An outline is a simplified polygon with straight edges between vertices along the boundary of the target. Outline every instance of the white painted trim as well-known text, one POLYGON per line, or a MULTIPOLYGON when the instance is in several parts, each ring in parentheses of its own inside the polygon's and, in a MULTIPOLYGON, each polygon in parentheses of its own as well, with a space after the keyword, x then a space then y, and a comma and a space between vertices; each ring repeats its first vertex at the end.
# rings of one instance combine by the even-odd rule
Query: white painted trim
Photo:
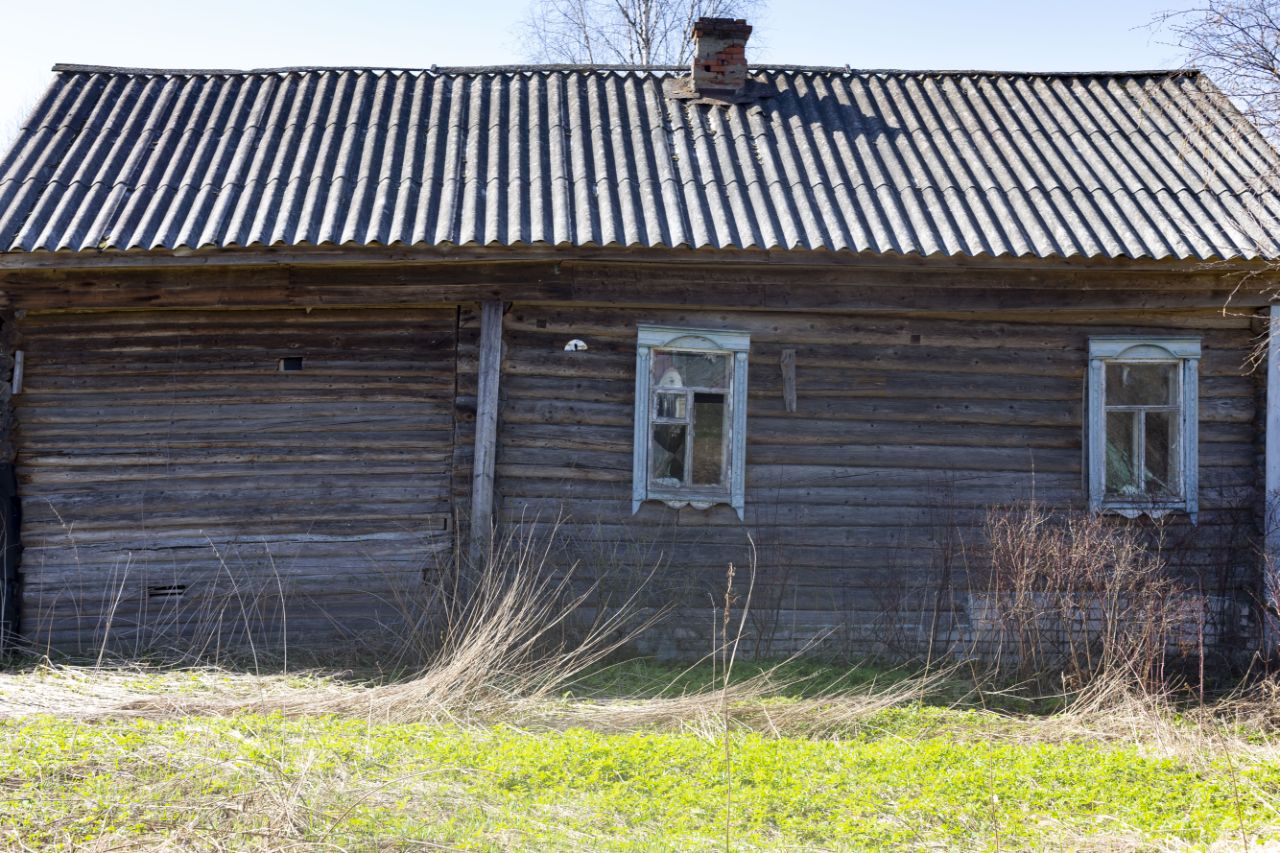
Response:
POLYGON ((1201 354, 1201 340, 1195 337, 1121 336, 1102 336, 1089 338, 1089 357, 1086 422, 1088 431, 1086 461, 1090 510, 1114 512, 1129 517, 1144 515, 1156 517, 1172 512, 1187 512, 1193 525, 1198 516, 1198 426, 1199 422, 1198 365, 1201 354), (1183 496, 1181 500, 1147 502, 1107 500, 1105 491, 1106 461, 1105 387, 1106 379, 1105 365, 1109 361, 1138 362, 1180 362, 1181 462, 1183 496))
POLYGON ((1089 358, 1122 359, 1130 361, 1183 359, 1185 358, 1201 358, 1201 342, 1199 338, 1193 337, 1121 336, 1099 336, 1089 338, 1089 358))
POLYGON ((1197 523, 1198 509, 1198 428, 1200 416, 1199 407, 1198 382, 1199 346, 1197 341, 1196 357, 1186 357, 1183 363, 1182 384, 1182 418, 1183 440, 1182 472, 1185 502, 1185 511, 1189 514, 1192 525, 1197 523))
POLYGON ((667 347, 679 340, 678 348, 687 350, 728 351, 738 352, 750 350, 750 334, 746 332, 664 326, 638 325, 637 330, 637 345, 641 347, 667 347), (705 343, 698 343, 697 338, 703 338, 705 343))
POLYGON ((647 482, 649 442, 650 399, 651 347, 642 345, 637 347, 636 376, 634 406, 634 435, 632 508, 633 514, 637 513, 647 496, 647 482))
POLYGON ((18 349, 14 354, 13 374, 11 384, 11 394, 16 395, 21 393, 23 388, 25 361, 25 355, 24 350, 18 349))
POLYGON ((746 332, 667 326, 638 325, 637 330, 637 349, 633 441, 632 512, 637 513, 645 500, 660 500, 674 507, 688 506, 703 509, 722 503, 730 504, 742 520, 745 512, 746 416, 750 334, 746 332), (734 354, 730 393, 730 432, 727 450, 727 492, 710 493, 705 489, 651 490, 649 486, 649 447, 652 398, 652 352, 653 348, 734 354))
POLYGON ((729 451, 730 463, 730 502, 742 521, 745 517, 745 488, 747 409, 748 353, 744 351, 737 351, 734 357, 734 374, 732 421, 732 432, 729 451))
POLYGON ((1088 452, 1087 457, 1088 471, 1089 505, 1091 511, 1101 511, 1105 487, 1105 431, 1104 409, 1105 363, 1101 358, 1090 358, 1089 365, 1088 405, 1087 421, 1088 425, 1088 452))

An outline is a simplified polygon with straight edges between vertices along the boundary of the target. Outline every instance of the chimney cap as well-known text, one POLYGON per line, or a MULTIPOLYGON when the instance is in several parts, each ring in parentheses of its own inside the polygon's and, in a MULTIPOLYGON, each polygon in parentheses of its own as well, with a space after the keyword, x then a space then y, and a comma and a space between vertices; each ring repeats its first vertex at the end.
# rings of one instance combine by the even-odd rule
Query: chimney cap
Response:
POLYGON ((715 17, 701 17, 694 23, 693 32, 694 37, 707 36, 726 38, 739 38, 745 41, 751 35, 752 27, 743 19, 715 17))

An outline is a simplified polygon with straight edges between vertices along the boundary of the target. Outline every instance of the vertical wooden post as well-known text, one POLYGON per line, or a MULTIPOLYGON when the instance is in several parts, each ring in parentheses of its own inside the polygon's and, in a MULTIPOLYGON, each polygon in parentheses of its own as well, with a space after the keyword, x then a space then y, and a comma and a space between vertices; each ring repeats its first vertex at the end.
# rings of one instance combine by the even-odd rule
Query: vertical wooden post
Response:
POLYGON ((469 556, 473 565, 477 565, 486 552, 494 531, 494 473, 496 454, 499 388, 501 370, 503 305, 501 301, 482 302, 478 373, 477 400, 470 528, 469 556))
POLYGON ((21 315, 17 312, 0 316, 0 353, 12 353, 11 377, 7 390, 0 382, 0 655, 12 651, 21 633, 21 613, 18 591, 21 550, 20 531, 21 511, 14 465, 15 454, 14 437, 15 416, 13 396, 21 391, 23 367, 23 353, 16 324, 21 315))
POLYGON ((1264 519, 1264 559, 1263 592, 1266 611, 1263 616, 1263 657, 1270 660, 1276 657, 1280 640, 1280 305, 1272 304, 1269 308, 1267 331, 1265 444, 1264 519))
POLYGON ((781 353, 781 366, 783 381, 783 392, 785 408, 788 413, 795 413, 797 409, 796 382, 796 349, 783 349, 781 353))
POLYGON ((1099 512, 1102 507, 1105 477, 1105 441, 1104 386, 1105 366, 1102 360, 1091 355, 1088 368, 1088 379, 1086 396, 1087 412, 1087 479, 1090 512, 1099 512))
POLYGON ((638 513, 647 495, 649 464, 649 427, 651 396, 650 392, 651 348, 638 342, 637 347, 637 362, 634 401, 634 431, 632 495, 632 514, 638 513))

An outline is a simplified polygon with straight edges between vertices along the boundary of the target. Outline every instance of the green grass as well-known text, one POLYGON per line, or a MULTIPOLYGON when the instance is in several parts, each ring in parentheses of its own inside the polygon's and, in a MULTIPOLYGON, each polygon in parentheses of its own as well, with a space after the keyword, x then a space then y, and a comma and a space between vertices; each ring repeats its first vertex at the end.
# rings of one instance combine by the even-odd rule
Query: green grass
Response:
MULTIPOLYGON (((723 847, 727 822, 734 849, 1060 849, 1092 842, 1106 849, 1200 848, 1248 835, 1255 839, 1279 823, 1280 753, 1262 749, 1245 756, 1212 747, 1180 752, 1137 740, 1049 736, 1042 720, 913 703, 873 713, 837 737, 807 738, 738 731, 730 736, 734 771, 726 773, 722 736, 685 732, 522 731, 509 725, 381 724, 355 716, 236 715, 88 720, 41 715, 0 721, 0 845, 6 849, 153 848, 167 844, 179 849, 412 849, 423 844, 474 849, 698 850, 723 847), (732 787, 733 807, 726 815, 726 789, 732 787)), ((634 664, 594 674, 577 688, 598 698, 612 688, 629 695, 663 693, 662 667, 634 664)), ((844 683, 842 673, 799 664, 797 674, 844 683)))

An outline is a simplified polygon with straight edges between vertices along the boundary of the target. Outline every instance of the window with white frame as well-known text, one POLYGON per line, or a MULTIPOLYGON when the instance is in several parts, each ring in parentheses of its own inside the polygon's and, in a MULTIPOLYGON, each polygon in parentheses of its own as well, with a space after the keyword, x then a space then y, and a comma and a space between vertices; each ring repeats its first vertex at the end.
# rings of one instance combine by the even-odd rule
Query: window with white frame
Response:
POLYGON ((747 361, 750 341, 749 333, 653 326, 638 326, 633 479, 633 512, 646 500, 658 500, 674 507, 692 506, 703 510, 719 503, 732 505, 741 519, 744 512, 747 361))
POLYGON ((1198 365, 1201 344, 1198 338, 1140 337, 1091 337, 1088 391, 1088 477, 1091 509, 1117 512, 1132 518, 1142 514, 1157 516, 1174 511, 1197 512, 1198 450, 1198 365))

